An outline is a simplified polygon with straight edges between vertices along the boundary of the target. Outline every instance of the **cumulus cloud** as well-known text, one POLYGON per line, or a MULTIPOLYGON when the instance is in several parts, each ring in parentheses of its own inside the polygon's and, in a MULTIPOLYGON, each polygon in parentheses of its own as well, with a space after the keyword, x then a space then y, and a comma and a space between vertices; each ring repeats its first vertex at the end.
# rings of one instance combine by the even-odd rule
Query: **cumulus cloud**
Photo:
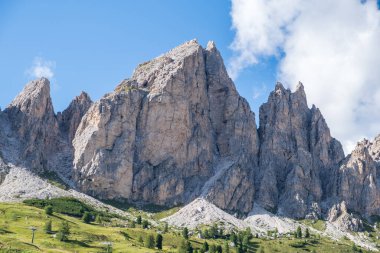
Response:
POLYGON ((330 127, 332 134, 342 142, 346 152, 350 151, 358 140, 364 137, 371 138, 380 133, 380 54, 378 50, 380 43, 380 14, 375 0, 362 1, 358 0, 266 0, 233 0, 231 13, 233 26, 236 31, 236 35, 232 47, 236 54, 230 63, 229 70, 233 77, 237 75, 241 69, 258 62, 264 57, 275 56, 279 59, 278 79, 290 88, 294 88, 298 81, 303 81, 310 105, 312 103, 320 107, 330 127))
POLYGON ((36 57, 33 62, 32 66, 27 70, 27 74, 31 77, 34 78, 38 78, 45 77, 49 79, 53 78, 54 76, 54 70, 56 65, 54 61, 46 60, 40 57, 36 57))

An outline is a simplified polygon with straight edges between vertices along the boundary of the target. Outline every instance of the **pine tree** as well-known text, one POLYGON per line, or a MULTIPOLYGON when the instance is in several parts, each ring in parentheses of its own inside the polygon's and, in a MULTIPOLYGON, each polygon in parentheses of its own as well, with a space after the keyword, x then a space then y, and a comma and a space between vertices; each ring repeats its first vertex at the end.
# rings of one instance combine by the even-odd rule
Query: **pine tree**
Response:
POLYGON ((60 226, 58 230, 57 236, 58 240, 63 241, 67 241, 68 239, 69 234, 70 236, 70 226, 68 222, 67 221, 63 221, 60 226))
POLYGON ((149 234, 146 238, 145 245, 145 247, 150 248, 152 248, 150 249, 154 248, 155 245, 154 236, 150 234, 150 236, 149 234))
POLYGON ((182 232, 182 236, 186 239, 188 239, 189 238, 188 229, 187 227, 184 227, 182 232))
POLYGON ((224 244, 224 248, 223 252, 226 253, 230 253, 230 249, 229 246, 228 241, 225 241, 224 244))
POLYGON ((53 221, 49 220, 45 223, 44 228, 45 233, 49 234, 52 233, 52 222, 53 221))
POLYGON ((137 219, 136 223, 140 225, 142 223, 142 219, 140 214, 138 217, 137 215, 137 219))
POLYGON ((165 223, 164 229, 164 233, 167 233, 168 231, 168 223, 165 223))
POLYGON ((161 234, 157 234, 156 239, 156 247, 161 250, 162 248, 163 240, 163 236, 161 234))
POLYGON ((223 253, 222 250, 222 246, 221 245, 217 245, 216 248, 216 252, 219 253, 223 253))
POLYGON ((234 246, 237 246, 237 237, 235 233, 233 231, 230 236, 230 241, 234 243, 234 246))
POLYGON ((209 239, 210 237, 209 231, 210 230, 206 229, 202 232, 202 234, 205 239, 209 239))
POLYGON ((90 223, 91 221, 91 214, 87 211, 85 212, 84 213, 82 217, 83 222, 86 223, 90 223))
POLYGON ((297 234, 297 238, 302 238, 302 231, 300 226, 297 227, 297 233, 296 231, 297 234))
POLYGON ((46 206, 44 210, 45 210, 45 214, 48 215, 52 215, 53 213, 53 207, 51 205, 47 205, 49 206, 46 206))
POLYGON ((247 251, 249 244, 249 236, 247 235, 245 235, 242 242, 243 246, 243 250, 246 251, 247 251))
POLYGON ((193 248, 190 242, 186 240, 182 240, 181 244, 178 250, 179 253, 193 253, 193 248))
POLYGON ((209 246, 207 242, 208 241, 205 241, 202 246, 202 248, 203 252, 207 252, 209 250, 209 246))
POLYGON ((310 238, 310 233, 308 228, 306 228, 305 234, 305 238, 310 238))
POLYGON ((209 233, 209 234, 211 238, 217 238, 218 234, 218 228, 216 224, 212 224, 214 225, 210 228, 209 233))
POLYGON ((143 220, 142 223, 142 228, 147 229, 149 225, 149 222, 147 220, 143 220))
POLYGON ((99 224, 103 223, 102 222, 102 220, 99 214, 97 216, 96 214, 95 222, 99 224))

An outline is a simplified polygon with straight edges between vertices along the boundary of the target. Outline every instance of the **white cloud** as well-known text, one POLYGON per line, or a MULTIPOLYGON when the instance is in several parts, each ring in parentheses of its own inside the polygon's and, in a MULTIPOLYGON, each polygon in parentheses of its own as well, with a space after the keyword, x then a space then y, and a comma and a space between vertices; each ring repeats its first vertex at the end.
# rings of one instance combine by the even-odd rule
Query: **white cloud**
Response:
POLYGON ((39 78, 44 77, 50 79, 54 77, 54 70, 56 65, 54 61, 52 61, 46 60, 40 57, 35 57, 32 65, 27 71, 27 73, 30 77, 35 78, 39 78))
POLYGON ((371 138, 380 133, 380 55, 379 51, 380 39, 380 13, 374 0, 370 0, 363 3, 359 0, 275 0, 233 0, 231 14, 236 34, 232 47, 236 54, 230 65, 230 72, 234 76, 243 68, 251 64, 257 63, 261 57, 276 55, 280 58, 278 79, 292 89, 299 80, 303 82, 308 98, 309 104, 313 103, 320 107, 330 127, 332 134, 341 141, 347 153, 352 148, 352 144, 364 137, 371 138))

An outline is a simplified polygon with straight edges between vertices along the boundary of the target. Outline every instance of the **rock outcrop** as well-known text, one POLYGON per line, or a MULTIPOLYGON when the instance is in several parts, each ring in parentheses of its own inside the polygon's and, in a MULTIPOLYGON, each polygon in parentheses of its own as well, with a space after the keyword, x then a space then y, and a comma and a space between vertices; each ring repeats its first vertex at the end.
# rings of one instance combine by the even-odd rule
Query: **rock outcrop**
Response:
POLYGON ((57 119, 54 113, 52 102, 50 96, 50 84, 49 80, 45 78, 41 78, 27 84, 23 90, 4 111, 7 115, 12 127, 22 144, 20 151, 19 158, 25 162, 30 167, 38 171, 42 171, 48 167, 48 157, 54 153, 58 145, 59 147, 58 134, 59 132, 57 119))
POLYGON ((275 90, 270 95, 268 101, 260 107, 260 119, 259 136, 260 140, 259 169, 259 175, 256 181, 258 192, 257 201, 265 208, 291 217, 302 218, 306 216, 318 218, 321 214, 319 203, 321 202, 324 193, 328 193, 327 177, 332 169, 344 158, 343 150, 339 142, 332 137, 324 119, 319 110, 314 106, 309 110, 303 85, 300 83, 294 93, 284 88, 281 83, 277 83, 275 90))
POLYGON ((353 152, 345 158, 338 170, 337 170, 335 178, 336 185, 334 195, 340 200, 345 201, 348 210, 358 213, 365 216, 378 215, 380 214, 380 194, 378 172, 379 168, 380 170, 379 163, 374 159, 378 159, 378 152, 379 137, 377 137, 373 143, 366 140, 359 142, 353 152))
POLYGON ((327 220, 333 223, 336 227, 342 231, 353 231, 357 232, 362 230, 363 229, 363 225, 362 221, 359 216, 352 213, 348 213, 347 207, 345 201, 341 201, 343 202, 336 204, 331 207, 328 213, 327 220))
POLYGON ((254 194, 253 179, 253 172, 257 162, 258 143, 255 120, 246 100, 239 96, 225 69, 220 55, 212 42, 205 50, 195 41, 190 41, 151 61, 138 66, 131 79, 125 80, 112 92, 93 105, 86 114, 78 128, 74 141, 75 155, 74 161, 77 184, 83 191, 102 198, 125 198, 131 200, 138 200, 163 205, 172 205, 189 202, 200 194, 205 183, 212 178, 216 183, 210 185, 208 197, 215 200, 221 208, 248 211, 252 208, 254 194), (230 167, 220 175, 218 163, 224 157, 232 162, 230 167), (218 178, 212 177, 217 174, 218 178))
POLYGON ((70 104, 67 109, 65 109, 62 113, 58 113, 57 116, 60 129, 63 134, 68 137, 69 144, 71 143, 75 136, 76 131, 84 115, 93 103, 89 96, 86 92, 82 92, 79 96, 75 97, 73 101, 70 104))

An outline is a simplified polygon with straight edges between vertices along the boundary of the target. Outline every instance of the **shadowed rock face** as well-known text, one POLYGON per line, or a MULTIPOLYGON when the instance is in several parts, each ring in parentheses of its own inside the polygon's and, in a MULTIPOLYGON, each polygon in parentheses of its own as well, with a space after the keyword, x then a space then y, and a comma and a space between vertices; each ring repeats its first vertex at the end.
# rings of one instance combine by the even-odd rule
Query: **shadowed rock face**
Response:
POLYGON ((199 196, 207 199, 222 209, 247 213, 252 209, 254 202, 268 210, 294 218, 310 218, 325 217, 345 229, 360 230, 361 222, 350 212, 355 211, 367 216, 380 214, 380 204, 378 186, 378 173, 380 161, 380 135, 372 142, 363 140, 352 153, 345 158, 340 142, 331 137, 329 129, 320 111, 314 106, 308 107, 304 88, 301 82, 293 93, 278 83, 265 104, 260 107, 260 125, 257 131, 254 115, 246 100, 239 95, 225 68, 222 58, 212 41, 204 49, 195 41, 190 41, 161 56, 138 66, 131 78, 123 81, 110 93, 93 103, 87 94, 83 93, 74 99, 66 110, 55 115, 51 101, 49 81, 43 78, 30 82, 0 116, 0 154, 4 162, 0 162, 0 183, 7 171, 6 162, 18 162, 38 172, 52 170, 85 193, 104 199, 124 199, 170 206, 189 202, 199 196))
POLYGON ((125 80, 111 94, 107 95, 93 105, 83 119, 74 138, 75 157, 74 161, 76 178, 79 186, 83 191, 105 198, 124 198, 168 205, 186 203, 198 196, 206 182, 211 178, 214 182, 209 184, 206 196, 223 208, 241 210, 248 212, 252 207, 254 194, 253 179, 253 171, 257 163, 258 141, 254 116, 245 100, 239 96, 225 69, 221 56, 212 42, 205 50, 195 41, 190 41, 151 61, 138 66, 131 79, 125 80), (232 161, 229 168, 213 177, 221 169, 219 163, 222 158, 232 161))
POLYGON ((68 138, 70 144, 74 138, 77 129, 84 115, 93 103, 91 99, 86 92, 82 92, 79 96, 75 97, 73 101, 70 103, 69 107, 62 112, 57 115, 59 125, 61 130, 68 138))
POLYGON ((12 102, 6 109, 5 112, 7 114, 12 127, 22 144, 20 151, 20 159, 26 161, 31 168, 41 171, 48 167, 48 158, 53 152, 58 143, 58 124, 54 112, 50 96, 50 82, 45 78, 41 78, 27 84, 23 90, 12 102))
POLYGON ((259 171, 256 183, 258 190, 257 200, 265 208, 293 217, 302 218, 306 216, 313 217, 318 217, 321 213, 319 204, 324 194, 329 192, 328 177, 332 170, 344 156, 340 143, 331 137, 326 123, 319 110, 313 106, 310 110, 308 107, 303 86, 300 82, 294 94, 284 88, 281 83, 277 83, 275 90, 270 95, 268 101, 260 107, 260 119, 259 136, 260 140, 259 171))

